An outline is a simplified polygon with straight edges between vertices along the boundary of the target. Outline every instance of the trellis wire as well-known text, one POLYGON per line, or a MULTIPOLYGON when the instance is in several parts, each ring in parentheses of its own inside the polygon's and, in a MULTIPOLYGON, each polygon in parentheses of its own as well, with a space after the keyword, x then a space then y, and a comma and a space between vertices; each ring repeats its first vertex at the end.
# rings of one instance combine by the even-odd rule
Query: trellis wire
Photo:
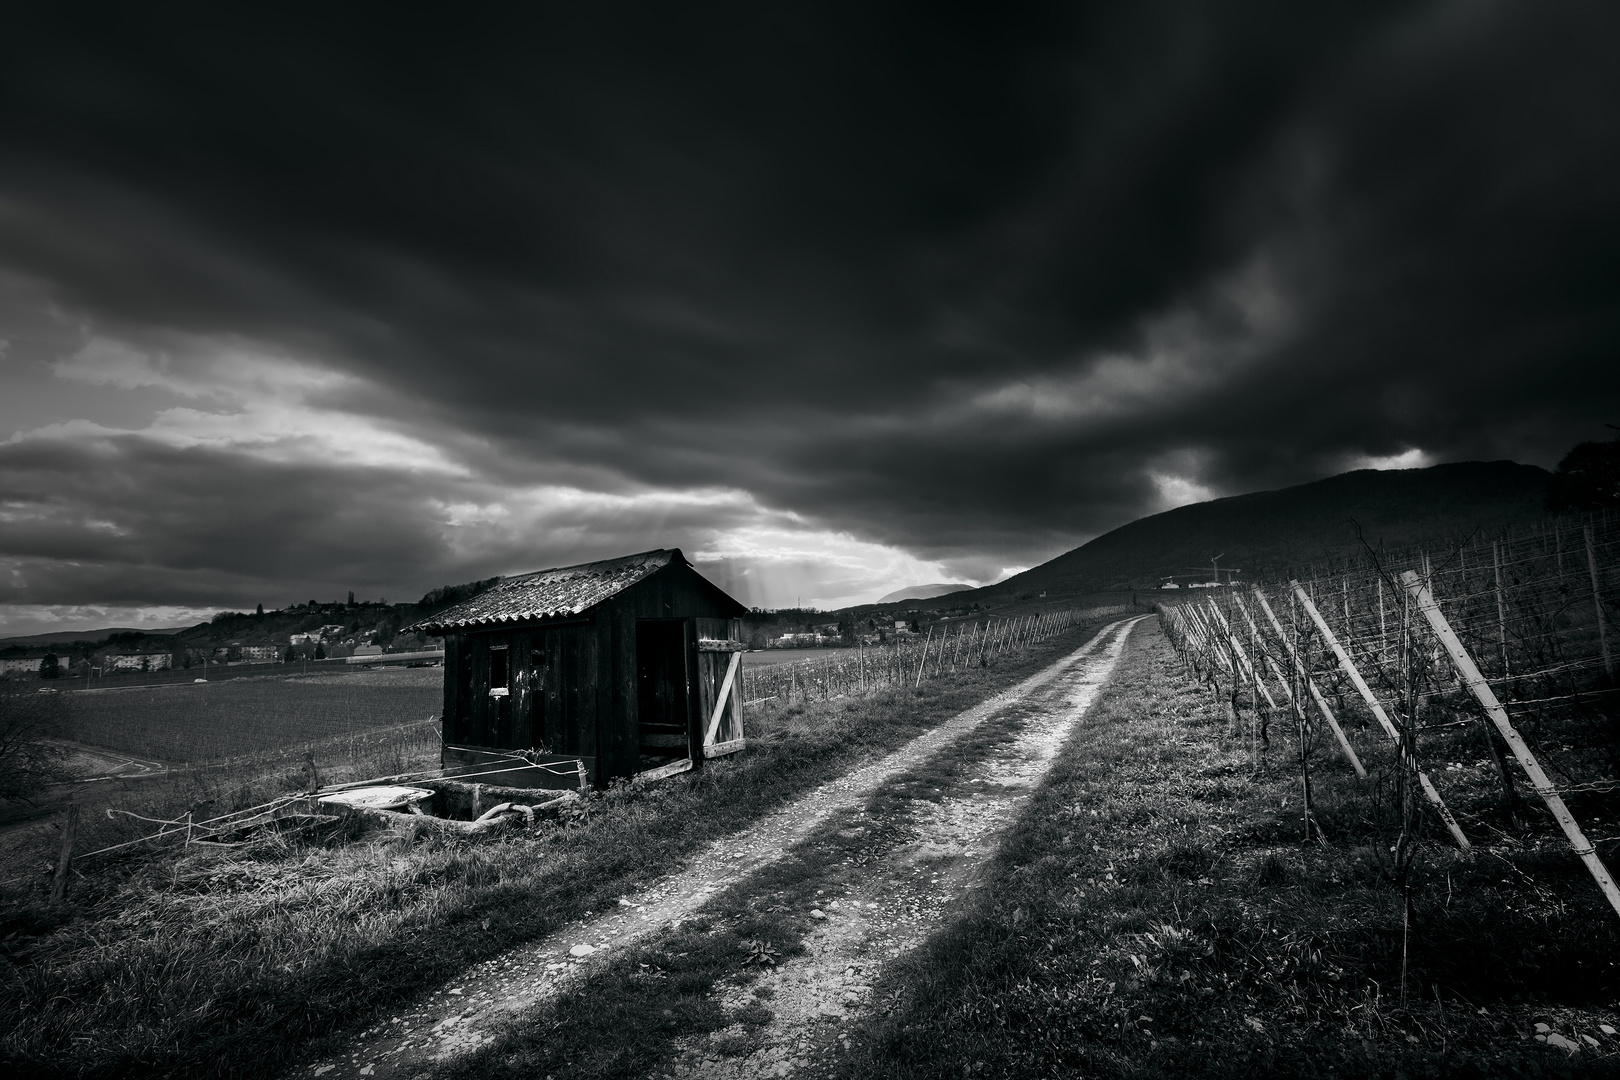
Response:
MULTIPOLYGON (((1414 758, 1402 767, 1425 782, 1416 734, 1477 722, 1500 773, 1504 796, 1516 818, 1518 780, 1529 779, 1619 914, 1620 894, 1561 796, 1606 794, 1620 787, 1620 734, 1612 640, 1620 623, 1620 516, 1605 512, 1581 518, 1565 517, 1485 536, 1477 533, 1431 549, 1374 551, 1249 591, 1225 588, 1160 606, 1162 624, 1193 673, 1238 710, 1247 699, 1251 716, 1259 711, 1266 668, 1280 682, 1282 669, 1295 670, 1339 700, 1339 713, 1376 718, 1414 758), (1246 602, 1268 596, 1288 602, 1287 628, 1248 617, 1246 602), (1509 769, 1510 751, 1524 772, 1509 769)), ((1443 819, 1450 816, 1437 792, 1431 801, 1443 819)))
POLYGON ((945 620, 931 625, 925 636, 912 635, 881 645, 826 649, 820 657, 772 665, 743 665, 740 674, 745 705, 777 700, 785 704, 871 693, 890 686, 919 686, 923 679, 982 664, 1009 651, 1024 648, 1081 624, 1128 612, 1126 604, 1079 609, 1066 609, 1021 616, 945 620))

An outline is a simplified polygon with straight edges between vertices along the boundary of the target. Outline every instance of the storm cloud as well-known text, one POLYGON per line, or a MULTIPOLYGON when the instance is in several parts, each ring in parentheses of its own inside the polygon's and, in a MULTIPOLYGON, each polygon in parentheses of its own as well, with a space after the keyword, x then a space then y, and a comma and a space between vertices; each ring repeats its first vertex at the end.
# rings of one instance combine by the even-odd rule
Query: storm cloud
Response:
POLYGON ((15 611, 268 605, 356 591, 405 598, 440 583, 676 544, 749 603, 843 603, 925 580, 991 581, 1139 516, 1190 500, 1285 485, 1353 468, 1506 457, 1545 465, 1619 416, 1620 276, 1620 15, 1604 4, 1362 4, 834 5, 458 5, 438 11, 284 6, 254 16, 207 6, 99 11, 44 4, 14 20, 0 86, 0 352, 8 389, 0 420, 0 603, 15 611))

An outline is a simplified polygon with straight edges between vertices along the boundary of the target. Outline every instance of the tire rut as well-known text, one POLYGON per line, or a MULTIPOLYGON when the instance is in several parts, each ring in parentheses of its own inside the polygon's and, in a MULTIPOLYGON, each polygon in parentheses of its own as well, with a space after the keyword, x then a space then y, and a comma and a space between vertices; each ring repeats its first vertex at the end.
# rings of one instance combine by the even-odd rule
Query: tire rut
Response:
POLYGON ((849 1045, 850 1022, 862 1012, 887 1005, 871 1000, 873 984, 885 967, 942 927, 956 905, 972 890, 985 887, 982 856, 992 854, 1023 800, 1038 784, 1111 673, 1137 620, 1109 627, 1097 640, 1109 643, 1024 702, 1029 716, 1016 738, 986 758, 965 795, 913 801, 914 838, 868 863, 839 898, 819 901, 820 920, 805 940, 806 955, 789 960, 745 987, 731 987, 718 998, 728 1012, 761 1005, 773 1014, 770 1023, 751 1032, 738 1024, 683 1043, 665 1076, 710 1080, 749 1080, 756 1077, 828 1075, 849 1045))
MULTIPOLYGON (((312 1061, 290 1070, 288 1076, 338 1079, 356 1076, 426 1080, 436 1066, 472 1052, 495 1040, 511 1019, 580 983, 602 958, 641 943, 695 915, 714 894, 775 863, 835 813, 860 805, 893 776, 917 765, 999 713, 1039 692, 1041 701, 1051 703, 1101 684, 1137 618, 1111 622, 1076 650, 1033 675, 931 729, 886 756, 828 782, 695 855, 685 869, 618 900, 618 910, 568 925, 542 939, 475 965, 353 1039, 345 1055, 312 1061), (1105 652, 1108 658, 1100 676, 1092 659, 1105 652)), ((961 885, 955 883, 939 900, 917 905, 916 923, 932 925, 940 905, 961 885)), ((964 816, 958 835, 969 836, 976 827, 964 816)), ((914 945, 916 934, 894 938, 914 945)))

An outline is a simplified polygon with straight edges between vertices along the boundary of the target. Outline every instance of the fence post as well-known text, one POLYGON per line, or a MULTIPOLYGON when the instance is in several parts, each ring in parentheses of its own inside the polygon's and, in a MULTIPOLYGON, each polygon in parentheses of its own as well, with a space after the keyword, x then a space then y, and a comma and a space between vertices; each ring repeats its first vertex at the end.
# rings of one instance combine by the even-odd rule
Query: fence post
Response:
POLYGON ((1402 574, 1403 585, 1414 598, 1450 657, 1464 683, 1481 705, 1559 824, 1575 852, 1581 859, 1616 912, 1620 915, 1620 891, 1595 849, 1587 840, 1539 763, 1512 724, 1505 710, 1456 635, 1425 584, 1411 570, 1402 574))
MULTIPOLYGON (((1263 593, 1256 587, 1254 591, 1255 597, 1280 639, 1288 649, 1294 666, 1304 677, 1304 687, 1311 695, 1336 738, 1342 751, 1360 779, 1366 779, 1367 773, 1347 736, 1320 691, 1314 678, 1307 672, 1302 658, 1298 655, 1263 593)), ((1293 702, 1294 696, 1292 689, 1279 670, 1276 675, 1293 702)), ((1295 708, 1300 708, 1296 701, 1295 708)))
POLYGON ((70 803, 67 809, 63 829, 62 842, 57 865, 53 874, 49 903, 52 907, 59 905, 64 899, 66 879, 70 869, 76 837, 80 808, 77 803, 70 803))
MULTIPOLYGON (((1389 737, 1399 746, 1402 742, 1400 734, 1344 649, 1325 622, 1308 595, 1297 581, 1291 581, 1290 585, 1326 642, 1335 654, 1341 667, 1389 737)), ((1471 845, 1425 772, 1413 764, 1422 789, 1460 848, 1470 851, 1471 845)))
POLYGON ((1605 619, 1595 555, 1592 523, 1586 522, 1584 529, 1584 537, 1597 625, 1603 668, 1607 676, 1613 677, 1613 666, 1604 625, 1605 619))
POLYGON ((1505 604, 1502 583, 1502 564, 1500 548, 1500 542, 1493 540, 1492 546, 1495 594, 1498 618, 1499 642, 1503 676, 1508 678, 1511 674, 1509 665, 1505 613, 1505 604))
POLYGON ((927 657, 928 646, 931 641, 933 626, 931 625, 921 651, 915 684, 914 688, 919 687, 927 657))
POLYGON ((1235 655, 1245 674, 1253 683, 1270 707, 1275 708, 1276 703, 1260 678, 1257 670, 1233 632, 1225 616, 1211 600, 1211 607, 1225 635, 1231 643, 1235 655))

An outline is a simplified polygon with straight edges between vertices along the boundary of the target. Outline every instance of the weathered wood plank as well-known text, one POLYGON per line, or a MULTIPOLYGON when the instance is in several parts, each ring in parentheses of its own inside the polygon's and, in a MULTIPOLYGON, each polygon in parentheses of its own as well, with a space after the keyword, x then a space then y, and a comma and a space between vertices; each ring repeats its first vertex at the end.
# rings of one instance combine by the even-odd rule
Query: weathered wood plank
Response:
POLYGON ((715 705, 705 733, 704 746, 712 745, 729 701, 741 657, 739 653, 732 653, 724 679, 717 693, 715 705))
POLYGON ((703 756, 710 759, 719 757, 745 749, 746 739, 738 738, 733 740, 704 747, 703 756))
POLYGON ((657 768, 637 773, 633 778, 633 782, 642 783, 654 781, 689 771, 693 768, 693 761, 689 757, 679 761, 657 768))

